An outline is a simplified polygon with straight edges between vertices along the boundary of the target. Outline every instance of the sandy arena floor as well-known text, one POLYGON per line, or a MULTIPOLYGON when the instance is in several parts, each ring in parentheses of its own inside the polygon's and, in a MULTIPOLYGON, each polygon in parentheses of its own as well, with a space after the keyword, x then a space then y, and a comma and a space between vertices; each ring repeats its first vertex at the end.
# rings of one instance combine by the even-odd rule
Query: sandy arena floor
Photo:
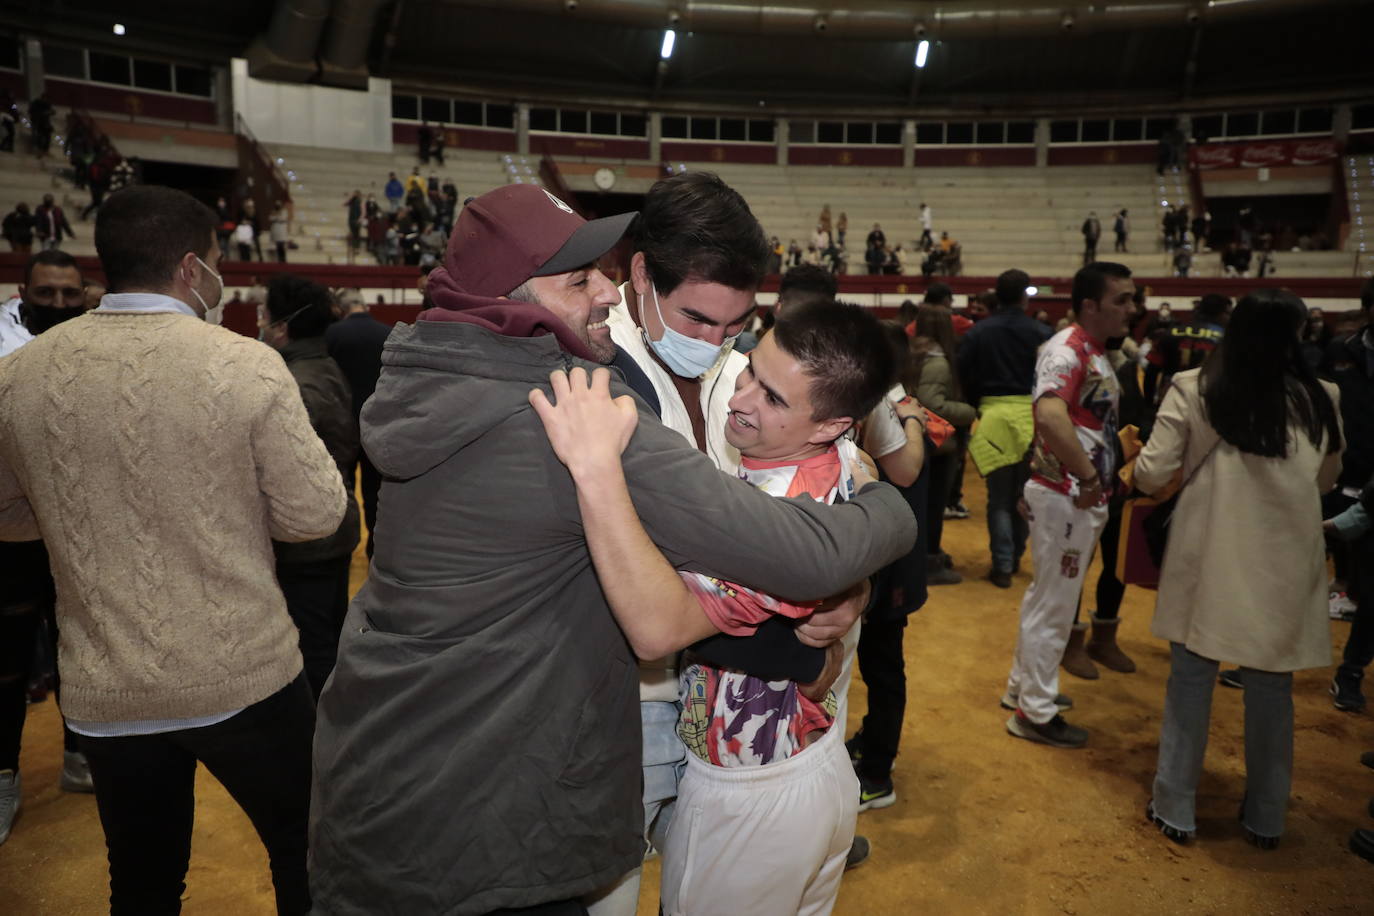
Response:
MULTIPOLYGON (((1018 601, 1029 577, 1021 574, 1009 592, 981 580, 987 569, 983 487, 972 474, 966 487, 974 518, 946 525, 945 545, 968 582, 937 589, 907 631, 909 695, 902 751, 895 770, 897 804, 860 815, 859 828, 874 844, 871 860, 845 876, 837 914, 1374 914, 1374 868, 1345 849, 1351 829, 1374 825, 1364 808, 1374 792, 1374 773, 1358 764, 1359 753, 1374 748, 1371 718, 1334 711, 1325 690, 1330 670, 1302 673, 1295 681, 1297 736, 1293 795, 1286 835, 1277 851, 1261 852, 1246 843, 1235 817, 1243 789, 1241 692, 1217 687, 1206 772, 1199 790, 1199 838, 1187 849, 1169 843, 1142 818, 1154 765, 1168 648, 1148 634, 1154 595, 1130 588, 1123 610, 1122 645, 1140 666, 1132 676, 1106 672, 1094 683, 1063 676, 1061 687, 1077 704, 1068 718, 1092 731, 1087 749, 1055 750, 1011 738, 1003 728, 1007 714, 998 707, 1014 644, 1018 601)), ((57 786, 62 751, 56 709, 48 702, 32 707, 23 750, 24 800, 13 834, 0 850, 0 915, 27 916, 106 913, 107 883, 105 852, 93 797, 62 793, 57 786)), ((267 914, 274 911, 265 854, 246 818, 202 767, 185 914, 267 914)), ((648 865, 639 914, 656 913, 657 862, 648 865)), ((851 703, 853 731, 865 705, 863 684, 856 680, 851 703)), ((1349 625, 1333 622, 1334 653, 1342 646, 1349 625)), ((366 570, 355 560, 355 585, 366 570)))

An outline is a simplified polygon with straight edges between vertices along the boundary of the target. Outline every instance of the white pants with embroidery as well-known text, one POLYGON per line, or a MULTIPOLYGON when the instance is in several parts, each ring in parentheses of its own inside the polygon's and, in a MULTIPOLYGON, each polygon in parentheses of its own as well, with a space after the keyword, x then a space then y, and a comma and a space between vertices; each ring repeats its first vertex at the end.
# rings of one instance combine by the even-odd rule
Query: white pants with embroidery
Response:
POLYGON ((1107 517, 1107 506, 1079 510, 1070 498, 1031 481, 1023 492, 1031 510, 1030 539, 1035 575, 1021 602, 1019 634, 1007 688, 1009 694, 1018 697, 1019 710, 1031 721, 1038 724, 1049 722, 1058 712, 1054 699, 1058 692, 1059 667, 1071 631, 1087 572, 1107 517))

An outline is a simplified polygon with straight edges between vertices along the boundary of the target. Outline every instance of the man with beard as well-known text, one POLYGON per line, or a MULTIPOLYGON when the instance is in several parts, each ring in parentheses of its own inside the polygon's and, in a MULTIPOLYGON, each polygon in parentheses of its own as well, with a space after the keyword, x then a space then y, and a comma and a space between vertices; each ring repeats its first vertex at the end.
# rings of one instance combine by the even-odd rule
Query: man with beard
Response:
MULTIPOLYGON (((54 594, 47 553, 41 539, 16 542, 0 542, 0 566, 8 571, 0 580, 0 844, 7 839, 20 802, 19 752, 27 705, 26 689, 32 673, 37 632, 45 626, 55 657, 57 636, 54 612, 54 594)), ((82 275, 74 259, 65 252, 43 251, 31 258, 18 296, 0 305, 0 357, 9 355, 55 324, 82 314, 85 310, 82 275)), ((64 756, 60 785, 66 791, 93 792, 89 768, 85 757, 79 753, 76 735, 64 723, 64 756)), ((54 680, 54 695, 60 695, 60 681, 54 680)))

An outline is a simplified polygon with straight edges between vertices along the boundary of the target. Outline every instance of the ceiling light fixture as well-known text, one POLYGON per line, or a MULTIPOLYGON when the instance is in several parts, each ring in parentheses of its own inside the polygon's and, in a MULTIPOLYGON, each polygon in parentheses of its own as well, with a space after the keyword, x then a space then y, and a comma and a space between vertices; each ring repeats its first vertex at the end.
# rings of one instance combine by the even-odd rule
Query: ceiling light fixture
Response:
POLYGON ((126 29, 124 25, 120 23, 114 23, 112 30, 116 36, 124 36, 126 33, 126 29))
POLYGON ((922 39, 917 46, 915 57, 915 68, 924 68, 927 62, 930 44, 928 40, 922 39))
POLYGON ((675 45, 676 33, 673 29, 665 29, 661 47, 661 59, 668 60, 673 54, 675 45))

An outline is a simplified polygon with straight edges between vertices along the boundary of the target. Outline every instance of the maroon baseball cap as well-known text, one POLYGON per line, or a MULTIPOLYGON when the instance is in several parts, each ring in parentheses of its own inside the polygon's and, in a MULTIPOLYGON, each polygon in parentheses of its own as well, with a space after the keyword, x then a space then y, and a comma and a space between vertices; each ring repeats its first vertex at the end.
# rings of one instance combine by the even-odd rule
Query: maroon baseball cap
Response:
POLYGON ((570 206, 540 186, 515 183, 499 188, 471 200, 461 211, 449 241, 444 266, 459 288, 474 295, 495 297, 504 296, 530 278, 569 272, 591 263, 616 245, 637 215, 636 211, 589 221, 583 219, 570 206))

